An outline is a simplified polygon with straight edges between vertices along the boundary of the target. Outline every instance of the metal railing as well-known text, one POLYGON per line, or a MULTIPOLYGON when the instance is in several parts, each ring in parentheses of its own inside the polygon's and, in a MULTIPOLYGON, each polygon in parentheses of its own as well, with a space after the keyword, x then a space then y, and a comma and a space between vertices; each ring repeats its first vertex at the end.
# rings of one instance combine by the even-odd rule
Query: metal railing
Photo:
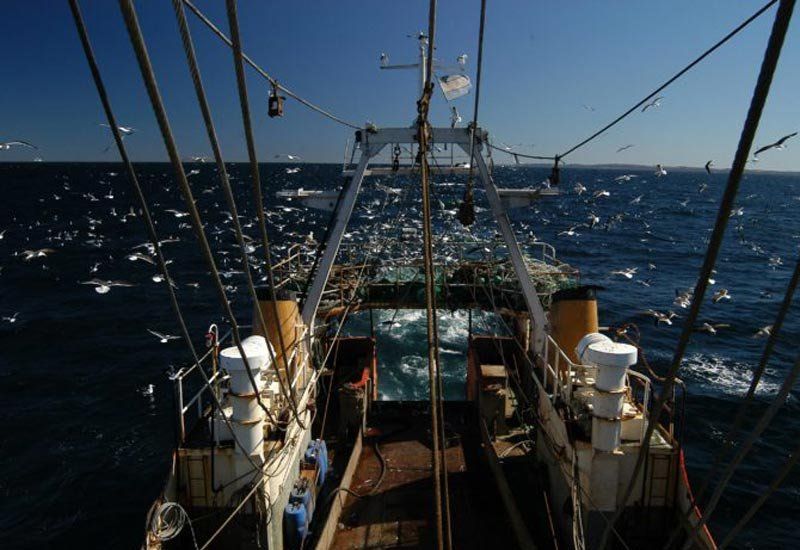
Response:
MULTIPOLYGON (((553 405, 560 397, 568 402, 572 400, 573 390, 576 385, 588 386, 587 374, 596 368, 573 362, 551 336, 547 334, 541 365, 541 384, 553 405)), ((626 381, 629 391, 629 397, 631 402, 638 406, 645 420, 647 419, 652 397, 652 383, 649 377, 633 370, 628 369, 626 381), (641 388, 641 398, 633 391, 634 383, 641 388)), ((647 422, 643 422, 640 440, 644 437, 647 422)), ((664 426, 670 432, 670 426, 664 426)))

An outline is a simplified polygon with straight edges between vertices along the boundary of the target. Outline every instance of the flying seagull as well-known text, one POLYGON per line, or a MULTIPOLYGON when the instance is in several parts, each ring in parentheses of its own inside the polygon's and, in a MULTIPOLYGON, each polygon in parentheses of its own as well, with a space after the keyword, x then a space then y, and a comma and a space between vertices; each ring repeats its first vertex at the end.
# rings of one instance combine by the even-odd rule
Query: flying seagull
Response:
POLYGON ((665 170, 661 164, 657 164, 656 167, 656 171, 655 173, 656 177, 661 177, 667 175, 667 171, 665 170))
POLYGON ((12 147, 17 146, 26 147, 34 149, 39 149, 36 146, 26 141, 16 140, 17 141, 0 142, 0 150, 8 150, 12 147))
POLYGON ((286 158, 290 161, 294 161, 301 160, 301 157, 297 156, 298 155, 284 154, 277 154, 273 157, 276 158, 286 158))
POLYGON ((798 132, 794 132, 781 138, 777 141, 771 144, 762 147, 755 151, 754 155, 752 156, 756 157, 761 153, 773 148, 780 149, 785 149, 784 142, 798 134, 798 132))
POLYGON ((80 282, 82 284, 95 286, 95 291, 99 294, 105 294, 109 292, 112 287, 131 287, 136 286, 132 283, 122 281, 104 280, 95 278, 90 280, 80 282))
POLYGON ((149 329, 147 329, 148 332, 159 339, 160 343, 166 343, 170 340, 180 339, 182 337, 171 335, 165 334, 149 329))
MULTIPOLYGON (((123 137, 135 133, 136 129, 135 129, 131 127, 122 126, 118 126, 117 128, 123 135, 123 137)), ((107 124, 101 123, 100 126, 108 128, 110 128, 111 127, 107 124)))
POLYGON ((634 147, 634 144, 629 144, 618 148, 616 151, 616 153, 618 153, 628 149, 634 147))
POLYGON ((43 248, 36 250, 26 250, 21 253, 25 262, 29 261, 33 259, 46 257, 48 254, 56 252, 55 250, 50 248, 43 248))
POLYGON ((642 108, 641 112, 645 112, 648 108, 653 107, 660 107, 661 103, 660 102, 663 98, 663 96, 660 96, 656 98, 651 102, 647 104, 642 108))
POLYGON ((709 160, 705 165, 705 169, 710 176, 711 173, 711 168, 713 165, 713 160, 709 160))

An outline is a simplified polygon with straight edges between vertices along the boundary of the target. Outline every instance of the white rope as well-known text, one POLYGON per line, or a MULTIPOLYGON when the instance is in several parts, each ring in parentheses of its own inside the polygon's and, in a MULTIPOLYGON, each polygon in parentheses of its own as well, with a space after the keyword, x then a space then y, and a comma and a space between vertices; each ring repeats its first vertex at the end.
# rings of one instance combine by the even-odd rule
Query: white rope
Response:
POLYGON ((185 510, 179 503, 168 501, 161 504, 156 511, 151 526, 151 532, 155 538, 162 542, 171 540, 177 537, 181 532, 186 524, 189 526, 194 547, 197 550, 198 546, 191 520, 185 510))

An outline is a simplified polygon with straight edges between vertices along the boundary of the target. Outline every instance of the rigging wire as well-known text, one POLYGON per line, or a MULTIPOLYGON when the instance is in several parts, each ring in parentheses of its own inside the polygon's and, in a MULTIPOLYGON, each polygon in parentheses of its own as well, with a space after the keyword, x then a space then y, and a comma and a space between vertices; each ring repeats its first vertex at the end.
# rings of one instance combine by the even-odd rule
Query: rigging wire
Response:
POLYGON ((770 0, 760 9, 707 50, 657 88, 652 92, 615 119, 599 130, 587 138, 567 150, 563 153, 557 156, 557 158, 563 158, 592 141, 620 122, 678 79, 731 39, 770 8, 770 7, 779 0, 770 0))
MULTIPOLYGON (((211 394, 213 403, 231 433, 236 446, 245 451, 245 448, 236 436, 230 420, 222 411, 222 406, 207 374, 200 364, 200 360, 188 330, 172 281, 149 207, 124 144, 89 38, 87 30, 77 0, 68 0, 88 64, 109 125, 130 183, 138 202, 149 238, 152 244, 159 269, 165 280, 170 303, 176 318, 181 333, 195 364, 211 394)), ((245 452, 246 457, 254 468, 259 468, 258 464, 245 452)))
MULTIPOLYGON (((173 0, 173 6, 176 16, 188 64, 194 85, 199 106, 202 114, 217 167, 220 182, 231 216, 235 237, 240 250, 241 259, 249 292, 254 304, 258 304, 258 298, 253 280, 245 243, 235 200, 215 129, 210 109, 204 89, 190 31, 181 0, 173 0)), ((268 346, 269 355, 275 370, 281 393, 287 401, 292 404, 292 409, 295 419, 300 422, 291 392, 286 390, 272 347, 268 346)), ((260 307, 255 307, 257 318, 266 339, 268 333, 266 324, 260 307)), ((285 366, 288 363, 284 346, 282 348, 285 366)), ((291 379, 287 373, 287 384, 291 385, 291 379)))
POLYGON ((766 429, 785 402, 797 379, 800 374, 800 355, 796 360, 791 370, 784 380, 778 392, 767 409, 761 416, 755 426, 745 439, 735 456, 727 466, 706 507, 702 516, 693 528, 689 538, 683 546, 684 550, 688 549, 693 542, 699 531, 708 521, 715 509, 723 493, 730 481, 736 469, 751 449, 765 429, 766 429))
POLYGON ((474 106, 472 123, 470 125, 470 137, 469 172, 464 196, 457 215, 460 222, 465 226, 472 225, 475 221, 475 212, 473 190, 474 160, 475 148, 475 134, 477 129, 481 84, 483 53, 485 24, 486 18, 486 0, 481 0, 477 66, 474 106))
POLYGON ((167 152, 176 174, 178 185, 190 215, 190 219, 202 253, 215 285, 219 299, 231 326, 232 335, 239 352, 259 406, 274 424, 278 425, 269 408, 262 401, 259 389, 243 347, 238 325, 215 261, 186 175, 158 88, 156 79, 132 0, 119 0, 120 5, 132 45, 135 52, 152 107, 157 119, 167 152))
MULTIPOLYGON (((656 425, 668 397, 671 393, 706 292, 711 274, 721 247, 724 234, 739 187, 753 141, 770 88, 794 6, 794 0, 781 0, 773 25, 747 116, 742 131, 714 227, 695 289, 690 311, 685 323, 669 369, 659 397, 650 412, 650 417, 634 468, 622 498, 612 520, 612 525, 618 521, 634 489, 640 471, 649 452, 651 438, 656 425)), ((599 548, 603 550, 608 542, 609 528, 605 528, 599 548)), ((705 524, 702 518, 697 526, 705 524)))
POLYGON ((735 526, 728 532, 718 548, 721 550, 725 548, 731 543, 741 530, 752 518, 760 509, 766 501, 780 486, 787 475, 789 474, 800 458, 800 445, 795 448, 790 457, 770 484, 766 491, 764 491, 743 516, 739 520, 735 526))
MULTIPOLYGON (((767 342, 758 365, 753 374, 749 388, 738 409, 736 415, 715 455, 709 472, 704 476, 703 484, 694 498, 695 504, 698 504, 718 472, 724 457, 734 446, 747 411, 753 400, 757 386, 770 359, 784 321, 792 304, 793 298, 800 276, 800 257, 798 257, 794 272, 788 285, 781 306, 774 322, 767 342)), ((676 528, 672 534, 668 546, 673 542, 680 530, 676 528)))
POLYGON ((422 194, 423 250, 425 277, 426 310, 428 350, 429 384, 431 415, 432 452, 437 546, 441 550, 449 550, 452 546, 450 521, 446 458, 444 453, 443 412, 441 393, 441 378, 438 347, 438 334, 436 313, 435 274, 433 262, 430 190, 430 169, 427 156, 430 138, 430 126, 428 120, 428 115, 433 89, 432 77, 435 42, 437 0, 430 0, 428 20, 428 51, 425 81, 422 94, 417 104, 418 112, 417 127, 418 154, 422 194))
MULTIPOLYGON (((283 333, 283 324, 280 320, 278 309, 269 239, 267 234, 260 175, 252 127, 245 77, 239 28, 236 0, 227 0, 226 4, 233 46, 233 55, 243 121, 250 164, 254 199, 265 258, 272 311, 277 328, 278 340, 288 381, 294 379, 294 373, 290 366, 283 333)), ((296 421, 305 429, 299 418, 294 400, 294 385, 289 381, 289 399, 296 421)), ((268 336, 261 309, 257 307, 262 325, 265 332, 264 337, 268 336)))
MULTIPOLYGON (((339 117, 303 98, 280 83, 257 64, 246 54, 242 52, 242 59, 254 69, 274 87, 285 93, 303 105, 331 120, 340 124, 357 130, 362 128, 362 126, 347 121, 339 117)), ((207 17, 189 0, 182 0, 187 7, 216 35, 225 43, 230 47, 234 47, 232 41, 207 17)))

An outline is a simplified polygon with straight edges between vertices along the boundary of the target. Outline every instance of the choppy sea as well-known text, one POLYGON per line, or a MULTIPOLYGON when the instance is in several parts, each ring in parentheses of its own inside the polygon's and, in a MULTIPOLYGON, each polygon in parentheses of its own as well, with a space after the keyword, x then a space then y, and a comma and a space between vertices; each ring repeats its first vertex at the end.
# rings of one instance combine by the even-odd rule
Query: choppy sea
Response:
MULTIPOLYGON (((120 164, 26 164, 0 163, 0 548, 136 548, 141 543, 146 509, 162 488, 175 440, 173 390, 167 374, 190 359, 183 341, 162 343, 147 331, 178 334, 163 282, 155 282, 155 266, 128 257, 148 238, 120 164), (85 282, 94 278, 131 283, 102 294, 85 282), (24 250, 53 249, 26 261, 24 250)), ((650 170, 567 168, 562 171, 562 195, 511 213, 520 241, 542 240, 555 245, 559 258, 581 269, 581 282, 603 286, 599 294, 601 324, 637 323, 652 367, 662 371, 670 361, 686 310, 673 303, 676 293, 694 285, 726 180, 725 172, 673 171, 658 179, 650 170), (680 314, 672 326, 656 326, 646 309, 680 314), (636 268, 631 279, 611 272, 636 268)), ((691 480, 699 486, 746 389, 766 339, 754 337, 759 328, 772 323, 797 258, 800 235, 800 175, 749 172, 745 177, 709 292, 727 289, 731 299, 704 302, 700 319, 718 327, 717 335, 696 332, 680 373, 687 386, 685 449, 691 480)), ((136 168, 156 217, 160 237, 179 239, 165 245, 181 304, 199 346, 210 322, 225 323, 169 165, 141 164, 136 168)), ((764 490, 797 443, 800 427, 798 396, 794 393, 737 472, 710 524, 719 541, 764 490)), ((291 243, 322 237, 329 216, 274 197, 284 188, 332 189, 342 184, 339 166, 304 164, 298 173, 286 174, 287 165, 262 165, 273 252, 280 257, 291 243)), ((381 371, 381 396, 386 399, 426 397, 425 323, 423 313, 383 311, 378 324, 379 360, 390 367, 381 371)), ((347 238, 385 252, 382 238, 419 225, 419 188, 411 179, 369 179, 347 238)), ((226 209, 212 164, 191 164, 190 181, 237 314, 248 323, 250 308, 226 209)), ((794 548, 800 510, 800 474, 794 473, 735 542, 741 548, 794 548)), ((483 194, 477 192, 478 226, 469 234, 454 219, 464 180, 440 178, 435 183, 437 250, 446 253, 449 242, 494 236, 483 194)), ((799 351, 800 317, 795 306, 747 418, 753 420, 765 410, 799 351)), ((462 395, 466 314, 443 312, 439 315, 446 397, 462 395)), ((247 166, 230 165, 246 233, 257 240, 247 166)), ((500 186, 529 186, 546 179, 546 168, 497 166, 494 177, 500 186)), ((366 319, 354 317, 346 331, 364 331, 366 319)))

